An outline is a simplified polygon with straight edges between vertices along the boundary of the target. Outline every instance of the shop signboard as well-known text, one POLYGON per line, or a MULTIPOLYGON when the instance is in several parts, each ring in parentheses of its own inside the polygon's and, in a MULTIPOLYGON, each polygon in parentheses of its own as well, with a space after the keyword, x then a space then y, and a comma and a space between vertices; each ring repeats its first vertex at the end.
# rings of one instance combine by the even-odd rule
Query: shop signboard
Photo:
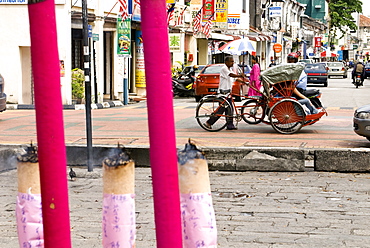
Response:
POLYGON ((269 10, 269 16, 270 18, 277 17, 281 17, 282 15, 282 7, 278 6, 274 6, 276 7, 270 7, 269 10))
POLYGON ((131 0, 132 4, 133 4, 132 13, 132 20, 135 21, 141 22, 141 5, 140 0, 131 0))
POLYGON ((321 47, 322 46, 321 41, 322 43, 321 37, 316 37, 314 38, 315 42, 315 47, 321 47))
POLYGON ((146 87, 145 70, 144 55, 144 51, 142 35, 142 31, 136 31, 136 51, 135 70, 135 86, 139 88, 144 88, 146 87))
POLYGON ((131 55, 131 21, 129 18, 124 21, 121 20, 121 18, 117 18, 117 53, 119 56, 130 57, 131 55))
POLYGON ((170 52, 180 52, 181 46, 180 48, 181 43, 180 42, 181 38, 181 34, 175 33, 169 33, 169 42, 170 52))
POLYGON ((215 14, 216 21, 215 26, 222 29, 227 29, 227 24, 228 6, 228 0, 216 0, 216 16, 215 14))
POLYGON ((282 45, 278 43, 277 43, 273 45, 273 48, 274 52, 279 53, 282 51, 282 45))
POLYGON ((207 22, 212 15, 214 15, 215 9, 215 0, 203 0, 203 17, 202 22, 207 22))

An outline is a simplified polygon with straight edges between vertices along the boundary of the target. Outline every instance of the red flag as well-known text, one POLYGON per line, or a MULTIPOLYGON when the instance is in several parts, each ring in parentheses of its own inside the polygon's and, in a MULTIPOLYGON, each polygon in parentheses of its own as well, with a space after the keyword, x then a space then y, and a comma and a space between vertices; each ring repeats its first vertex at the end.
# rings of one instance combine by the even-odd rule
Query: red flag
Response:
POLYGON ((178 26, 183 25, 184 21, 184 13, 187 7, 186 5, 185 7, 178 17, 177 18, 175 22, 175 26, 178 26))
POLYGON ((173 16, 175 8, 174 9, 175 5, 176 4, 167 4, 167 22, 168 26, 169 24, 173 18, 173 16))
POLYGON ((197 13, 193 20, 193 30, 194 34, 196 34, 200 31, 202 27, 201 24, 202 15, 202 11, 203 5, 202 7, 197 13))
POLYGON ((213 20, 214 13, 213 13, 206 23, 202 28, 202 32, 205 34, 206 38, 209 38, 210 37, 211 29, 213 25, 212 19, 213 20))
POLYGON ((122 21, 126 20, 128 17, 128 5, 126 0, 118 0, 118 1, 120 5, 120 12, 122 21))

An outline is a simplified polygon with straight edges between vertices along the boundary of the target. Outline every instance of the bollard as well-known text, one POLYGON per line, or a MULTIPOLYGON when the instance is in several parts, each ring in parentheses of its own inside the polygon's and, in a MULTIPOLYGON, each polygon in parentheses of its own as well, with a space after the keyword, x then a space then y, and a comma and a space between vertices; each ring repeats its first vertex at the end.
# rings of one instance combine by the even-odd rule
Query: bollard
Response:
POLYGON ((135 165, 124 150, 119 148, 113 149, 113 155, 104 159, 103 164, 103 218, 102 222, 103 234, 103 247, 126 247, 131 248, 135 247, 136 229, 135 225, 134 178, 135 165))
POLYGON ((189 141, 184 150, 178 152, 179 172, 180 196, 181 206, 182 232, 183 247, 187 248, 204 247, 213 248, 217 247, 217 232, 215 216, 213 207, 207 161, 201 152, 189 141))
POLYGON ((17 158, 18 162, 17 166, 18 182, 18 192, 16 206, 16 217, 18 237, 20 247, 44 247, 44 242, 43 223, 41 201, 40 176, 37 152, 37 146, 32 146, 32 142, 30 147, 27 147, 27 153, 22 155, 18 153, 17 158))

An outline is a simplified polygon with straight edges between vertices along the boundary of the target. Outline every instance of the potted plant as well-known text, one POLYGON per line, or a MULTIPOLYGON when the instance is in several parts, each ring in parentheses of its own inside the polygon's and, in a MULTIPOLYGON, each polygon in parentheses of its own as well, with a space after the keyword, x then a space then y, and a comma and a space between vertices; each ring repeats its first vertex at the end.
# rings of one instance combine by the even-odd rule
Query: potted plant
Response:
POLYGON ((76 68, 72 70, 72 77, 71 75, 72 81, 72 102, 81 103, 85 96, 85 92, 84 83, 85 80, 84 71, 78 68, 76 68))

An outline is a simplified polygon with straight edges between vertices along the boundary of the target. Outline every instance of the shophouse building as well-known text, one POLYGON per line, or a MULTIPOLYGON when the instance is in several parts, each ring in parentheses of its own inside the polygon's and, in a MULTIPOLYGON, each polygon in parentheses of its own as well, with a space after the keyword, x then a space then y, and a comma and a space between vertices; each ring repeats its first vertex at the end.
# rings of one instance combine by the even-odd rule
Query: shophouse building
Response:
MULTIPOLYGON (((185 65, 222 63, 225 55, 218 50, 221 46, 232 40, 247 37, 252 41, 256 51, 255 55, 259 56, 262 69, 266 69, 271 57, 282 58, 292 50, 292 43, 297 36, 301 27, 301 17, 306 7, 294 0, 255 0, 195 0, 189 1, 180 0, 172 3, 173 10, 168 23, 170 52, 172 67, 179 67, 185 65), (203 32, 194 32, 194 19, 199 12, 201 13, 201 26, 206 25, 207 21, 212 20, 212 26, 209 33, 203 32), (275 53, 272 46, 277 43, 283 46, 282 53, 275 53)), ((128 0, 128 6, 130 18, 124 21, 119 20, 120 6, 118 0, 87 0, 91 65, 92 101, 100 103, 107 100, 123 100, 126 91, 131 94, 146 95, 146 91, 143 40, 140 26, 141 22, 140 1, 136 0, 128 0)), ((33 104, 33 83, 30 48, 29 23, 27 5, 26 1, 3 2, 0 5, 0 14, 1 18, 0 27, 4 35, 0 38, 0 52, 2 59, 0 63, 1 72, 7 83, 6 91, 9 102, 21 104, 33 104)), ((61 67, 61 87, 63 104, 72 104, 71 83, 71 70, 75 68, 84 69, 82 36, 83 29, 81 0, 55 0, 55 5, 59 52, 61 67)), ((247 54, 247 58, 236 56, 235 60, 250 62, 247 54)))

